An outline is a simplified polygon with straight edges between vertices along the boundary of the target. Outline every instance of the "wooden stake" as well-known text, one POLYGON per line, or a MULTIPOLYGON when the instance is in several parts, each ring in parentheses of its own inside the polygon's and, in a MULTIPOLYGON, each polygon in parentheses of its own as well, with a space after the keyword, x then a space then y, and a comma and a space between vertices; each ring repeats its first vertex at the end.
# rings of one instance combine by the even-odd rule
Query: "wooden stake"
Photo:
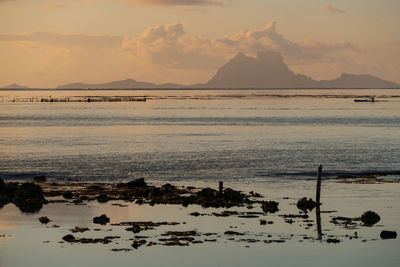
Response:
POLYGON ((320 205, 320 196, 321 186, 322 170, 322 166, 321 164, 318 168, 317 175, 317 180, 316 197, 316 202, 318 208, 320 205))
POLYGON ((222 194, 223 192, 223 183, 221 180, 219 183, 219 193, 222 194))

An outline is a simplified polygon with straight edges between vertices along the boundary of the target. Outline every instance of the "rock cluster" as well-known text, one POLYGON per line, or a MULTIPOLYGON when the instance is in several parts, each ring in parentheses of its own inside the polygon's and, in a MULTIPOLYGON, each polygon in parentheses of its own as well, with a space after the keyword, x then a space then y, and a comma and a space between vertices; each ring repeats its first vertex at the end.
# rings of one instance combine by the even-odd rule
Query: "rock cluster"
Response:
POLYGON ((21 184, 15 183, 6 183, 0 178, 0 208, 9 203, 13 203, 23 212, 33 213, 39 211, 42 207, 45 201, 44 195, 42 190, 40 186, 33 183, 25 183, 21 184))

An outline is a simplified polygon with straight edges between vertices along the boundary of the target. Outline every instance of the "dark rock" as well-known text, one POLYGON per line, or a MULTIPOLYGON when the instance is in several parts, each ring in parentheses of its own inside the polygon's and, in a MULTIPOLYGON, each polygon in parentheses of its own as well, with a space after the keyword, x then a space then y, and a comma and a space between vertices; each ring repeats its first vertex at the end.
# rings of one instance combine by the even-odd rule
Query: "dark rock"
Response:
POLYGON ((310 198, 308 200, 305 196, 304 198, 299 199, 297 203, 297 208, 298 208, 306 213, 308 209, 310 211, 317 206, 317 203, 310 198))
POLYGON ((164 191, 171 191, 176 189, 176 187, 168 183, 163 185, 162 185, 161 189, 164 191))
POLYGON ((200 191, 196 193, 197 197, 204 198, 204 199, 208 199, 216 197, 218 195, 218 191, 210 188, 204 188, 200 191))
POLYGON ((260 221, 260 225, 266 225, 267 223, 267 221, 262 219, 260 221))
POLYGON ((234 231, 227 231, 223 234, 228 235, 237 235, 242 236, 245 234, 243 233, 242 233, 234 231))
POLYGON ((5 191, 6 187, 5 183, 4 183, 3 179, 0 178, 0 192, 1 192, 5 191))
POLYGON ((193 212, 189 214, 189 215, 197 217, 201 215, 200 214, 199 212, 193 212))
POLYGON ((47 216, 46 216, 42 216, 44 217, 40 217, 38 220, 42 223, 40 224, 46 224, 51 221, 50 220, 47 216))
POLYGON ((325 241, 328 243, 339 243, 342 242, 338 239, 333 238, 329 238, 325 241))
POLYGON ((101 194, 96 197, 96 198, 99 203, 105 203, 109 201, 110 199, 111 198, 107 196, 109 195, 103 194, 101 194))
POLYGON ((76 226, 75 228, 70 230, 70 231, 74 233, 79 233, 77 232, 82 233, 90 230, 88 229, 90 228, 84 227, 80 227, 76 226))
POLYGON ((62 239, 67 242, 72 243, 70 242, 75 242, 76 240, 74 236, 70 234, 66 235, 62 238, 62 239))
POLYGON ((93 223, 98 224, 105 225, 110 222, 110 219, 104 214, 98 217, 94 217, 93 219, 93 223))
POLYGON ((136 187, 147 187, 147 185, 144 179, 145 178, 138 178, 140 179, 136 179, 126 183, 122 183, 117 185, 119 187, 138 188, 136 187))
POLYGON ((17 187, 15 191, 15 193, 13 201, 16 206, 23 212, 27 212, 32 213, 39 211, 42 207, 44 202, 44 197, 43 192, 40 186, 33 183, 24 183, 17 187))
POLYGON ((397 237, 397 233, 395 231, 391 231, 383 230, 380 235, 381 239, 396 239, 397 237))
POLYGON ((234 203, 239 203, 243 202, 245 195, 240 192, 241 191, 236 191, 230 188, 227 188, 223 190, 223 199, 226 201, 234 203))
POLYGON ((131 246, 135 249, 137 249, 141 246, 147 243, 147 241, 143 239, 141 240, 134 240, 131 246))
POLYGON ((72 199, 73 197, 73 193, 70 191, 66 191, 68 192, 63 193, 63 197, 66 199, 72 199))
POLYGON ((41 182, 46 182, 46 180, 47 180, 45 175, 37 175, 39 176, 35 176, 33 179, 34 182, 43 183, 41 182))
POLYGON ((266 213, 274 213, 280 210, 278 208, 279 203, 274 201, 266 201, 268 202, 263 202, 262 205, 262 210, 266 213))
POLYGON ((364 212, 361 217, 361 221, 366 225, 372 225, 380 221, 380 216, 376 213, 372 211, 366 211, 368 212, 364 212))

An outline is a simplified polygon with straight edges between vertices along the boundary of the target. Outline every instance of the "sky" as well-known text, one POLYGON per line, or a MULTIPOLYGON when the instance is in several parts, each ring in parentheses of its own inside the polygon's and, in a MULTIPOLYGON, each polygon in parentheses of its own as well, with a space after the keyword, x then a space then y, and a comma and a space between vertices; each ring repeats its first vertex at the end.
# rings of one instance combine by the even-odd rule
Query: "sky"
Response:
POLYGON ((13 83, 38 88, 50 88, 72 82, 101 83, 131 78, 136 80, 160 83, 179 83, 187 85, 206 82, 215 74, 217 69, 240 51, 252 57, 263 50, 280 51, 286 63, 294 72, 304 74, 318 80, 336 78, 342 73, 369 74, 400 83, 400 1, 396 0, 182 0, 0 0, 0 87, 13 83))

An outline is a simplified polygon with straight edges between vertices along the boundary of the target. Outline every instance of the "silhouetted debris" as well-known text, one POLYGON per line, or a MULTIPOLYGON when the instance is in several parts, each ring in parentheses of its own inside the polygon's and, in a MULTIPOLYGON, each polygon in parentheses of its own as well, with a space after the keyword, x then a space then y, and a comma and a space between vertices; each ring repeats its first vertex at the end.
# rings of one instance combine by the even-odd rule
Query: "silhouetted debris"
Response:
POLYGON ((310 198, 308 200, 306 197, 302 197, 304 198, 299 199, 296 206, 301 210, 305 212, 307 212, 307 210, 311 211, 312 209, 316 207, 317 203, 310 198))
POLYGON ((396 239, 397 237, 397 233, 394 231, 390 231, 384 230, 382 231, 381 231, 380 235, 381 239, 396 239))
POLYGON ((147 243, 147 241, 143 239, 139 240, 134 240, 131 246, 135 249, 137 249, 141 246, 147 243))
POLYGON ((116 252, 127 252, 132 251, 132 249, 124 248, 115 248, 111 249, 111 251, 116 252))
POLYGON ((80 227, 76 226, 75 228, 70 230, 70 231, 74 233, 79 233, 77 232, 82 233, 90 230, 88 229, 90 228, 84 227, 80 227))
POLYGON ((39 220, 41 224, 46 224, 50 222, 50 219, 46 216, 44 216, 37 219, 39 220))
POLYGON ((98 224, 105 225, 110 222, 110 220, 104 213, 103 215, 96 217, 93 218, 93 223, 98 224))
POLYGON ((109 195, 103 194, 101 194, 96 197, 96 198, 99 203, 105 203, 109 201, 111 199, 107 196, 109 195))
POLYGON ((144 178, 138 178, 140 179, 136 179, 126 183, 121 183, 116 186, 121 187, 136 188, 139 187, 147 187, 147 185, 145 181, 144 182, 144 178))
POLYGON ((266 225, 267 223, 267 221, 262 219, 260 221, 260 225, 266 225))
POLYGON ((228 235, 235 235, 242 236, 245 234, 243 233, 242 233, 234 231, 227 231, 223 234, 228 235))
POLYGON ((46 182, 46 180, 47 180, 45 175, 37 175, 39 176, 35 176, 33 179, 34 182, 41 183, 46 182))
POLYGON ((338 225, 342 226, 346 228, 354 228, 358 224, 355 222, 360 221, 360 218, 353 218, 338 216, 335 217, 333 217, 330 222, 336 225, 338 225))
POLYGON ((67 242, 70 243, 92 244, 98 243, 105 244, 111 243, 113 239, 117 239, 121 237, 117 236, 107 236, 103 238, 75 238, 73 235, 69 234, 67 235, 65 235, 62 239, 67 242))
POLYGON ((66 199, 72 199, 73 197, 73 193, 70 191, 66 191, 68 192, 63 193, 63 197, 66 199))
POLYGON ((279 203, 275 201, 267 201, 262 203, 262 210, 266 213, 275 213, 280 210, 278 208, 279 203))
POLYGON ((67 242, 71 242, 69 243, 74 242, 76 241, 74 240, 76 240, 74 236, 70 234, 66 235, 62 238, 62 239, 67 242))
POLYGON ((334 238, 329 238, 325 241, 328 243, 334 243, 334 244, 342 242, 338 239, 334 238))
POLYGON ((380 221, 380 216, 376 213, 372 211, 368 211, 364 213, 363 213, 361 217, 361 221, 366 225, 372 225, 380 221))

